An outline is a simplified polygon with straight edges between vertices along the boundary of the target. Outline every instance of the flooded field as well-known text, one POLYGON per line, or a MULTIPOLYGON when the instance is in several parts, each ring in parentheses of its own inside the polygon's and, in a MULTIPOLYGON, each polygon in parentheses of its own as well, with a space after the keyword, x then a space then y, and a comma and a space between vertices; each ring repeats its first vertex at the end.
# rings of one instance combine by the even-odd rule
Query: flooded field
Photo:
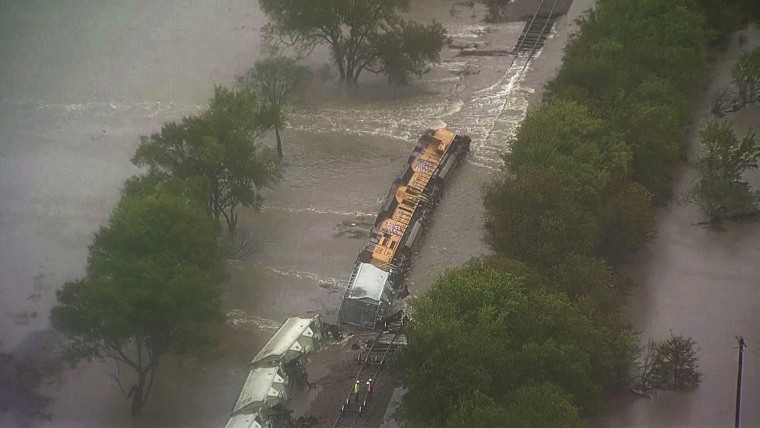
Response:
MULTIPOLYGON (((133 421, 108 364, 82 364, 48 379, 41 391, 52 399, 44 409, 14 408, 0 416, 0 425, 67 426, 216 426, 224 423, 245 376, 245 364, 285 317, 318 311, 334 316, 354 260, 387 189, 423 129, 444 122, 458 132, 473 136, 472 154, 459 172, 435 218, 434 225, 416 259, 411 288, 417 294, 442 270, 486 251, 482 243, 480 187, 500 165, 499 153, 506 148, 505 139, 524 116, 532 89, 519 85, 530 70, 510 57, 458 57, 453 49, 444 51, 441 62, 425 79, 407 88, 391 88, 383 79, 367 75, 358 88, 344 88, 330 79, 315 79, 311 89, 295 103, 284 138, 285 170, 282 182, 265 193, 264 209, 242 215, 239 228, 251 238, 253 252, 246 260, 231 262, 232 279, 224 293, 230 322, 219 334, 224 355, 211 365, 196 367, 164 362, 145 412, 133 421)), ((163 122, 202 110, 215 82, 228 85, 259 56, 259 30, 264 21, 253 0, 144 2, 133 5, 74 0, 61 7, 47 2, 4 1, 0 22, 0 95, 0 351, 31 359, 48 352, 58 338, 49 332, 48 313, 60 285, 83 274, 91 234, 107 220, 123 180, 138 171, 129 162, 140 136, 157 131, 163 122)), ((457 44, 486 43, 496 49, 511 49, 524 24, 482 25, 483 6, 419 0, 410 13, 415 19, 443 21, 457 44)), ((317 51, 306 63, 318 72, 328 63, 326 53, 317 51)))
MULTIPOLYGON (((5 412, 0 418, 0 425, 15 426, 33 420, 32 426, 135 427, 221 426, 226 420, 245 376, 245 364, 286 317, 319 311, 334 318, 352 265, 391 181, 403 165, 420 132, 440 122, 473 138, 472 152, 453 179, 416 256, 410 278, 412 296, 425 290, 441 271, 488 251, 483 243, 481 187, 501 166, 500 154, 545 83, 559 67, 563 46, 574 29, 573 19, 592 2, 576 0, 567 17, 559 19, 546 47, 527 66, 521 57, 457 56, 457 48, 443 51, 441 64, 409 88, 392 88, 380 77, 365 75, 357 89, 318 77, 292 108, 289 127, 283 133, 285 170, 282 182, 266 191, 263 210, 243 213, 238 228, 250 237, 253 251, 247 259, 231 262, 232 280, 224 289, 229 322, 219 333, 223 357, 208 366, 163 363, 145 412, 134 421, 107 364, 84 364, 50 379, 42 391, 53 398, 44 410, 49 416, 5 412)), ((46 352, 57 337, 48 331, 47 313, 55 300, 55 289, 82 274, 92 233, 109 217, 123 179, 139 171, 129 163, 140 135, 157 131, 163 122, 202 110, 216 83, 228 85, 259 56, 259 30, 265 21, 253 0, 196 0, 146 1, 132 4, 74 0, 65 3, 0 0, 0 154, 0 351, 32 357, 46 352)), ((758 355, 753 344, 760 343, 754 316, 760 305, 757 289, 759 247, 757 224, 731 224, 722 234, 693 225, 701 220, 694 208, 675 204, 660 212, 659 237, 642 256, 640 280, 629 299, 628 315, 643 337, 663 338, 671 331, 695 337, 701 349, 704 384, 691 394, 663 394, 651 400, 622 400, 602 422, 603 426, 727 426, 732 422, 736 347, 734 336, 743 334, 750 347, 745 356, 744 425, 760 425, 758 355)), ((512 49, 524 23, 482 24, 483 8, 446 0, 413 1, 412 18, 442 21, 458 46, 474 43, 494 49, 512 49)), ((732 116, 740 132, 759 125, 756 107, 732 116)), ((321 76, 329 57, 319 49, 306 63, 321 76)), ((687 189, 693 176, 686 172, 676 190, 687 189)))
MULTIPOLYGON (((667 338, 670 333, 694 337, 699 349, 699 361, 703 375, 702 383, 695 391, 687 393, 661 393, 653 399, 637 398, 621 399, 612 406, 608 416, 600 420, 600 426, 651 427, 718 427, 733 426, 734 420, 738 350, 736 336, 743 336, 748 345, 744 355, 744 364, 741 426, 760 427, 760 334, 757 316, 760 311, 760 224, 756 221, 748 223, 727 223, 721 232, 697 224, 705 219, 697 207, 682 204, 675 201, 660 211, 657 222, 658 237, 641 253, 641 258, 634 267, 637 284, 628 299, 627 316, 635 328, 640 331, 642 340, 667 338)), ((699 154, 698 131, 710 117, 709 106, 713 94, 731 81, 730 70, 742 50, 760 46, 760 31, 756 28, 744 31, 750 42, 741 47, 735 34, 730 47, 718 55, 710 84, 690 132, 690 161, 694 161, 699 154)), ((749 129, 760 129, 760 106, 755 105, 727 115, 723 120, 733 121, 736 134, 741 139, 749 129)), ((674 191, 677 196, 687 192, 696 180, 696 171, 685 166, 677 176, 674 191)), ((760 186, 760 174, 756 169, 745 177, 756 190, 760 186)))

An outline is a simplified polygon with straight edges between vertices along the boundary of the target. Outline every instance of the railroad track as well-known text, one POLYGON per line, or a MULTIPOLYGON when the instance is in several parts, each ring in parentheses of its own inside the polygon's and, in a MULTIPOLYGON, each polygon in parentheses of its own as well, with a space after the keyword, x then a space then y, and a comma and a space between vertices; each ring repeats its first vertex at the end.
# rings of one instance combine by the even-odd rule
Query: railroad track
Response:
POLYGON ((541 0, 530 20, 526 24, 516 46, 513 51, 514 54, 510 68, 514 63, 519 55, 527 53, 527 60, 522 68, 524 70, 532 56, 542 47, 552 27, 554 20, 554 12, 559 2, 558 0, 541 0))
POLYGON ((340 412, 332 427, 337 428, 353 428, 361 416, 372 403, 372 395, 367 388, 367 382, 371 379, 374 386, 379 377, 382 369, 390 355, 404 343, 405 339, 402 330, 402 326, 398 326, 395 331, 378 333, 368 350, 359 354, 358 359, 360 367, 350 391, 341 405, 340 412), (360 391, 358 395, 354 392, 354 385, 358 380, 360 387, 360 391))
MULTIPOLYGON (((367 389, 367 381, 371 380, 376 382, 387 359, 401 344, 401 337, 405 342, 405 337, 402 332, 402 326, 398 326, 392 333, 382 332, 378 334, 369 349, 358 356, 360 368, 350 390, 341 404, 340 412, 332 426, 334 428, 351 428, 355 427, 361 416, 372 403, 372 398, 367 389), (358 395, 354 392, 353 386, 358 380, 360 387, 360 391, 358 395)), ((508 69, 514 65, 518 57, 527 58, 520 72, 524 71, 533 56, 543 45, 552 27, 554 20, 553 15, 559 0, 541 0, 530 20, 525 26, 516 46, 512 51, 513 55, 508 69)))

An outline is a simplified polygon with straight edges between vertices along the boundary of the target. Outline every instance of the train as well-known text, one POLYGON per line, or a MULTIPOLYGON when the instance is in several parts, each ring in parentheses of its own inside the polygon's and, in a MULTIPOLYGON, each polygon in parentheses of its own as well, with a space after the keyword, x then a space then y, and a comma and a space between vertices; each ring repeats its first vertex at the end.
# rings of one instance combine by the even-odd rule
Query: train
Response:
POLYGON ((356 259, 338 314, 339 325, 363 329, 378 329, 387 321, 395 299, 409 294, 404 280, 410 267, 412 254, 431 218, 434 208, 442 198, 445 184, 470 150, 471 137, 456 134, 444 128, 426 130, 418 140, 404 168, 393 182, 383 205, 376 219, 363 249, 356 259))
MULTIPOLYGON (((281 428, 317 426, 316 417, 293 420, 286 405, 295 388, 311 387, 305 369, 309 354, 321 348, 329 332, 338 338, 342 327, 370 330, 380 329, 392 321, 389 313, 396 298, 406 294, 405 277, 411 265, 411 256, 431 218, 433 210, 442 198, 445 184, 469 151, 471 139, 442 128, 427 130, 418 140, 404 168, 394 181, 361 251, 356 259, 338 315, 339 325, 323 323, 321 315, 289 318, 279 329, 250 363, 248 376, 241 390, 225 428, 281 428)), ((396 329, 388 343, 383 341, 384 332, 379 332, 365 356, 359 355, 360 369, 357 379, 363 384, 372 378, 376 379, 388 353, 400 345, 401 329, 396 329)), ((346 418, 347 423, 354 423, 366 406, 366 398, 356 409, 351 408, 350 398, 342 407, 336 423, 336 427, 346 413, 355 412, 354 419, 346 418)))

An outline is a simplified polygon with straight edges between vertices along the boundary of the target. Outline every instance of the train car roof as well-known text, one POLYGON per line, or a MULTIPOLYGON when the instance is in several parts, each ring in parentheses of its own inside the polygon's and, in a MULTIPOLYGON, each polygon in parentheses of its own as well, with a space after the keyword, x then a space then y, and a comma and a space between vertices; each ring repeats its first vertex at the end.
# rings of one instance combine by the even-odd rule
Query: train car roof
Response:
POLYGON ((250 413, 257 412, 264 406, 278 402, 281 396, 285 381, 278 373, 279 367, 269 367, 267 368, 257 368, 250 371, 233 409, 233 413, 238 413, 242 411, 246 411, 250 413))
POLYGON ((251 362, 254 365, 264 360, 271 359, 278 359, 284 355, 291 347, 296 347, 295 351, 301 351, 300 346, 296 343, 301 335, 313 336, 317 332, 309 329, 310 325, 317 319, 317 316, 310 318, 294 317, 290 318, 283 324, 251 362))
POLYGON ((388 279, 389 273, 369 263, 361 263, 358 268, 353 284, 348 284, 351 288, 349 295, 350 298, 357 299, 368 298, 377 301, 381 300, 388 279))

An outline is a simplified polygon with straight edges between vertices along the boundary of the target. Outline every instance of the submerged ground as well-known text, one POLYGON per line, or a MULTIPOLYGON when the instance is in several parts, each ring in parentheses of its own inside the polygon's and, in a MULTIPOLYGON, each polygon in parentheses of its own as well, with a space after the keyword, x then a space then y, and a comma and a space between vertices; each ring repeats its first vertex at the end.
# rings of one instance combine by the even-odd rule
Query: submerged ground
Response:
MULTIPOLYGON (((760 334, 757 315, 760 311, 760 228, 759 222, 732 222, 723 225, 723 230, 716 230, 697 224, 705 220, 697 207, 680 203, 677 199, 692 187, 696 179, 696 171, 687 165, 678 171, 674 185, 675 200, 659 212, 657 223, 657 236, 631 268, 636 285, 631 290, 626 310, 628 318, 641 334, 641 340, 667 338, 670 333, 691 336, 697 341, 703 382, 695 391, 688 393, 661 393, 653 399, 622 397, 599 422, 601 426, 653 427, 658 426, 702 427, 733 426, 734 420, 738 350, 736 336, 743 336, 748 345, 744 356, 742 426, 760 426, 760 334)), ((738 34, 734 34, 726 50, 717 54, 709 85, 703 99, 699 104, 689 134, 689 159, 692 163, 700 153, 698 131, 711 116, 709 108, 713 93, 731 83, 730 69, 743 51, 760 46, 760 29, 753 27, 742 31, 749 42, 740 45, 738 34)), ((733 122, 736 135, 741 138, 751 129, 760 130, 760 106, 754 104, 720 119, 733 122)), ((746 178, 756 190, 760 186, 760 173, 756 170, 747 174, 746 178)))
MULTIPOLYGON (((294 103, 290 126, 284 133, 285 171, 282 183, 267 191, 263 211, 245 213, 239 227, 251 236, 254 250, 248 259, 231 263, 233 279, 224 291, 230 323, 219 333, 224 356, 209 366, 182 366, 166 361, 143 415, 133 421, 107 364, 83 364, 49 379, 41 390, 52 401, 15 401, 0 394, 0 425, 67 426, 221 426, 226 421, 246 374, 244 366, 286 317, 313 312, 334 316, 347 278, 371 220, 420 132, 439 121, 473 138, 472 153, 455 177, 415 258, 410 287, 413 296, 426 288, 439 272, 488 251, 482 242, 481 186, 501 167, 499 155, 540 89, 558 68, 565 40, 576 27, 571 21, 591 3, 575 0, 568 16, 557 21, 554 36, 527 69, 509 57, 458 57, 456 49, 444 52, 441 65, 412 87, 395 89, 378 78, 367 77, 357 90, 341 87, 325 72, 327 53, 319 50, 307 62, 318 74, 310 91, 294 103)), ((162 123, 203 109, 215 83, 230 85, 259 56, 259 30, 265 21, 253 0, 160 1, 118 5, 88 0, 70 0, 66 6, 41 2, 5 1, 0 16, 0 216, 0 350, 23 361, 45 357, 58 337, 48 330, 47 315, 60 285, 84 273, 87 245, 116 202, 121 181, 138 171, 129 162, 140 136, 157 131, 162 123)), ((754 261, 758 257, 757 225, 731 225, 724 235, 691 226, 699 217, 691 208, 674 205, 661 213, 660 236, 641 265, 645 275, 631 297, 631 320, 647 335, 660 338, 672 331, 694 336, 702 348, 705 384, 694 394, 627 403, 609 418, 609 425, 693 425, 709 415, 719 422, 732 415, 731 382, 725 379, 734 359, 733 336, 742 333, 752 349, 757 298, 754 261)), ((495 49, 510 49, 518 38, 523 23, 482 24, 483 8, 446 0, 417 0, 411 12, 416 19, 443 21, 457 45, 482 42, 495 49)), ((760 376, 750 368, 752 355, 748 352, 745 391, 748 409, 760 376)), ((314 378, 329 375, 328 361, 309 369, 314 378)), ((745 412, 746 421, 759 420, 756 409, 745 412)), ((757 110, 747 110, 746 122, 757 118, 757 110)))

